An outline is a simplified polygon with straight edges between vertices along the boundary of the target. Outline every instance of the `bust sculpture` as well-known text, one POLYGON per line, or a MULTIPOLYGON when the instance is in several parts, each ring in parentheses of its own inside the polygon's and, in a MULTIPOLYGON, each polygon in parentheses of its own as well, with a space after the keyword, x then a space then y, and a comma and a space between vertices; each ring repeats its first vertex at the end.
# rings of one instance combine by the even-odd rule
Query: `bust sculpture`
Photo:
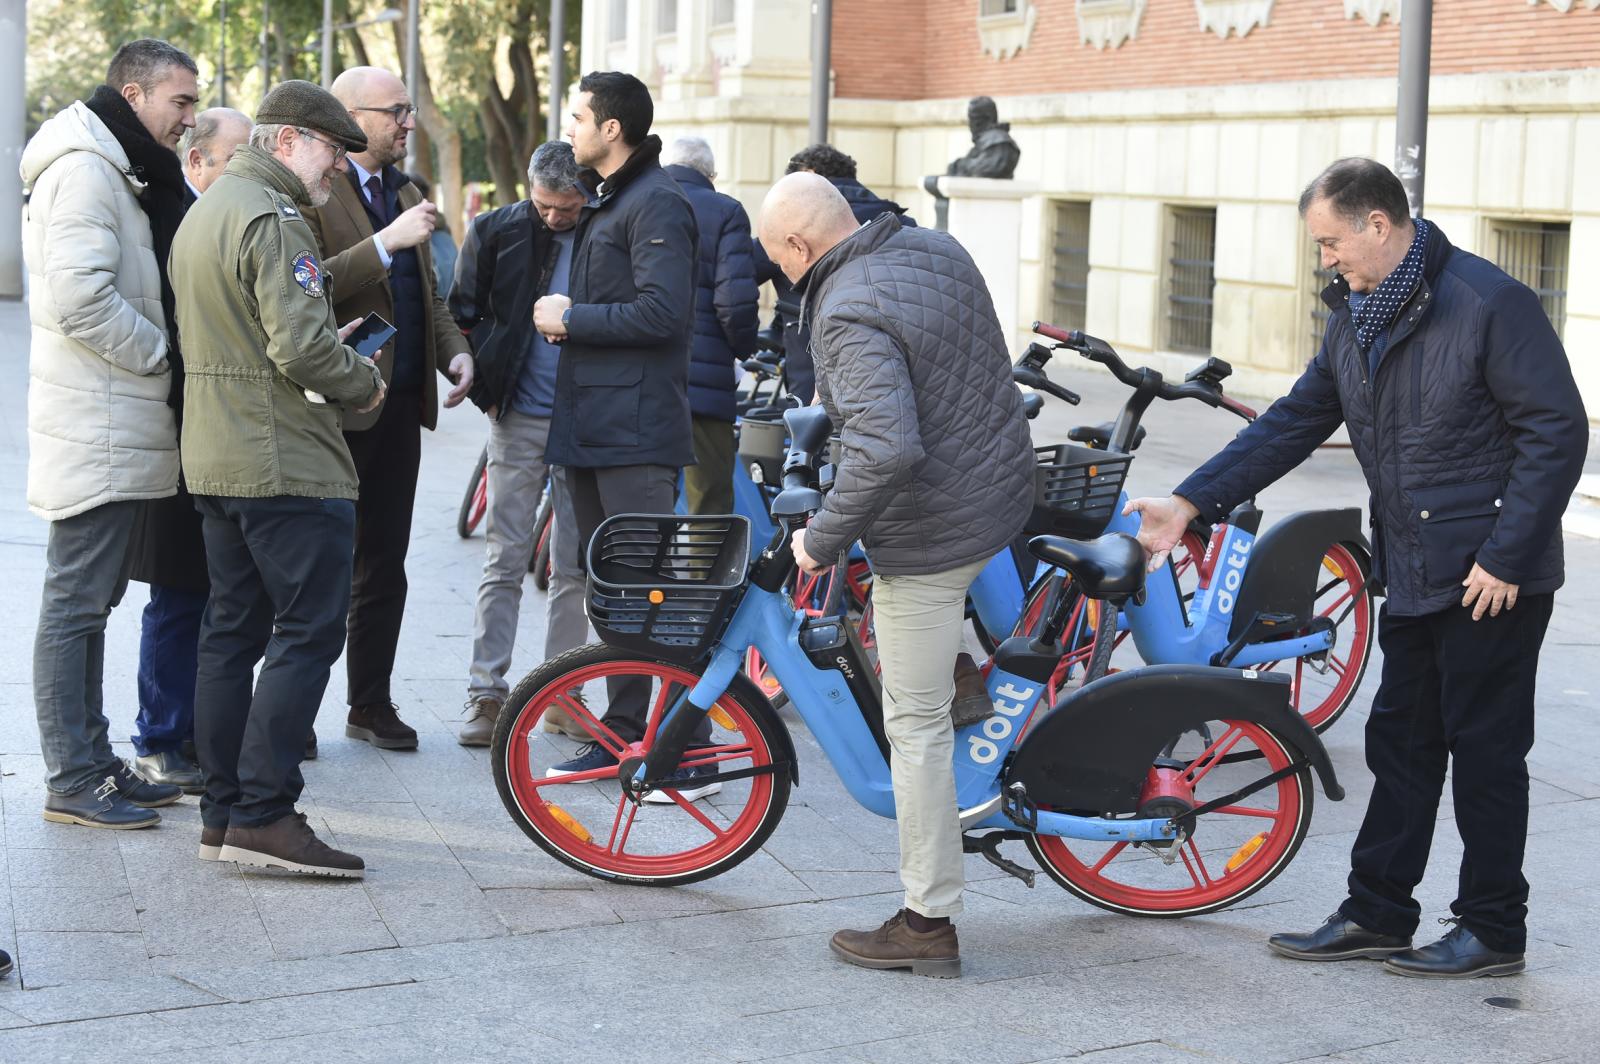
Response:
POLYGON ((999 123, 996 104, 989 96, 978 96, 968 102, 968 119, 973 145, 966 155, 951 162, 946 173, 951 176, 1012 179, 1020 156, 1020 149, 1009 133, 1009 123, 999 123))

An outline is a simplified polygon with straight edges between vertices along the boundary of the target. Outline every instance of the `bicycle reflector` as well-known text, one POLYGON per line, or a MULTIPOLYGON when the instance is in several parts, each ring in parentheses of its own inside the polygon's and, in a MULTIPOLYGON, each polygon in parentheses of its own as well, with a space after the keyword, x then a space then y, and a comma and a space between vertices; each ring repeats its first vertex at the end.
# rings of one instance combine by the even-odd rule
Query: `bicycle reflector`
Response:
POLYGON ((592 842, 592 835, 577 819, 557 804, 546 801, 545 805, 552 818, 570 833, 584 843, 592 842))
POLYGON ((1242 845, 1226 863, 1225 870, 1229 875, 1245 864, 1261 847, 1266 842, 1267 832, 1261 832, 1242 845))
POLYGON ((721 706, 713 706, 708 712, 709 717, 718 726, 729 731, 738 731, 737 726, 731 716, 721 706))

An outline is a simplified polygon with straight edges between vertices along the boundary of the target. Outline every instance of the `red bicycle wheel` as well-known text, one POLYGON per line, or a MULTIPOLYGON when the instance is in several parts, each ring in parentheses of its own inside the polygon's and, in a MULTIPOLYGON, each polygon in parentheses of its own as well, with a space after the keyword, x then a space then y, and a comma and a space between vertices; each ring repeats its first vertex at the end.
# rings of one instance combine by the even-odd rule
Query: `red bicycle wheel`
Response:
POLYGON ((1368 591, 1369 571, 1365 558, 1348 544, 1334 544, 1324 556, 1314 603, 1315 616, 1334 620, 1335 646, 1321 659, 1299 658, 1260 666, 1265 670, 1289 671, 1292 679, 1291 704, 1318 733, 1324 732, 1344 713, 1356 695, 1369 661, 1376 626, 1373 599, 1368 591))
MULTIPOLYGON (((787 766, 725 784, 714 800, 690 802, 669 787, 660 790, 674 800, 669 804, 643 804, 623 795, 616 766, 550 777, 548 769, 574 756, 575 744, 538 729, 540 719, 549 706, 559 705, 588 732, 592 740, 620 759, 641 757, 651 749, 664 710, 700 679, 690 668, 638 658, 619 649, 596 644, 575 649, 547 662, 519 683, 507 699, 497 720, 491 755, 497 787, 507 811, 529 837, 558 860, 586 874, 609 881, 662 886, 686 884, 714 876, 740 863, 762 845, 778 822, 786 806, 791 780, 787 766), (587 705, 603 702, 606 678, 636 677, 650 682, 645 736, 639 742, 625 743, 587 705), (571 696, 588 685, 593 696, 586 703, 571 696)), ((780 721, 750 684, 738 677, 709 712, 713 731, 709 745, 689 749, 682 766, 714 766, 721 771, 769 767, 789 748, 780 721)))
POLYGON ((553 530, 553 501, 550 495, 546 494, 536 514, 535 525, 536 545, 530 564, 530 570, 533 574, 536 588, 542 591, 548 591, 553 577, 553 557, 552 552, 553 530))
POLYGON ((487 475, 488 453, 486 445, 476 463, 458 512, 457 523, 457 530, 459 538, 470 538, 486 513, 488 484, 487 475))
MULTIPOLYGON (((1037 862, 1060 886, 1093 905, 1124 914, 1157 917, 1180 917, 1214 912, 1228 907, 1264 887, 1289 864, 1304 839, 1311 820, 1313 797, 1309 768, 1304 768, 1237 802, 1198 817, 1192 834, 1179 843, 1145 844, 1030 836, 1028 844, 1037 862)), ((1167 772, 1161 788, 1163 813, 1169 815, 1175 801, 1191 809, 1287 767, 1293 759, 1288 746, 1266 727, 1245 721, 1222 721, 1217 739, 1186 733, 1178 739, 1170 768, 1152 767, 1151 773, 1167 772), (1235 760, 1245 747, 1253 747, 1253 757, 1235 760)))

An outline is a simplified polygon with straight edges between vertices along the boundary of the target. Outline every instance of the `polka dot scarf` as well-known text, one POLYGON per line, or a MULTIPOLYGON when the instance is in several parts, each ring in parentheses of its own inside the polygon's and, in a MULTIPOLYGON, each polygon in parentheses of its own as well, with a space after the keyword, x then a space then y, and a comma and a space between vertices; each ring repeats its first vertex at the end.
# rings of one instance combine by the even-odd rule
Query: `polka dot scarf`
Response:
POLYGON ((1382 332, 1389 327, 1415 292, 1422 277, 1424 266, 1424 253, 1430 223, 1416 218, 1413 222, 1415 229, 1414 238, 1402 262, 1352 309, 1352 318, 1358 340, 1363 350, 1369 353, 1382 332))

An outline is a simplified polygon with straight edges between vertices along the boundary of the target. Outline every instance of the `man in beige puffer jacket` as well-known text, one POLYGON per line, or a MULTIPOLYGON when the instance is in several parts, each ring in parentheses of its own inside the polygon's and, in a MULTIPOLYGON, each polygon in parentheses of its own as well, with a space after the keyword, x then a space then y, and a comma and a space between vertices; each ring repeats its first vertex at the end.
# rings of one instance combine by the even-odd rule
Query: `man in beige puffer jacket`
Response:
POLYGON ((52 821, 118 829, 149 827, 161 819, 153 809, 182 797, 178 788, 143 782, 115 755, 109 743, 101 689, 106 621, 127 585, 133 527, 142 502, 175 494, 179 465, 175 420, 169 405, 168 333, 151 219, 142 203, 183 129, 192 126, 197 89, 195 61, 165 41, 140 40, 120 48, 99 91, 47 120, 24 150, 20 170, 30 190, 24 237, 32 328, 30 353, 28 505, 50 523, 42 601, 33 659, 34 694, 48 779, 44 817, 52 821))

